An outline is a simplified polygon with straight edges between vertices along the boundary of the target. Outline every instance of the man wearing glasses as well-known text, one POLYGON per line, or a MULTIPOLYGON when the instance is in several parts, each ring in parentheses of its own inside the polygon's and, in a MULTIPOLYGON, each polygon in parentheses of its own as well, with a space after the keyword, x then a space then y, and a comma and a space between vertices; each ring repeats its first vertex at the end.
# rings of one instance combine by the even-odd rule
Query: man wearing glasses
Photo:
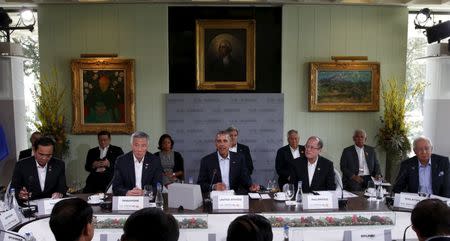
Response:
POLYGON ((449 161, 448 157, 432 154, 433 147, 430 139, 425 137, 417 137, 413 143, 413 150, 416 155, 413 157, 403 161, 401 164, 398 176, 397 176, 393 190, 396 193, 404 191, 412 193, 417 193, 427 195, 433 194, 445 197, 450 197, 449 161))
POLYGON ((54 146, 55 144, 51 138, 47 137, 42 137, 34 143, 33 147, 35 151, 34 156, 23 159, 16 163, 12 179, 11 185, 16 191, 16 198, 20 204, 27 200, 46 198, 61 198, 67 190, 65 174, 65 163, 62 161, 53 157, 54 146))
POLYGON ((319 155, 323 147, 323 142, 319 137, 315 136, 308 137, 305 147, 305 155, 298 158, 291 162, 291 181, 297 189, 298 181, 302 181, 302 190, 307 193, 315 191, 332 190, 336 190, 335 177, 333 163, 329 160, 319 155))

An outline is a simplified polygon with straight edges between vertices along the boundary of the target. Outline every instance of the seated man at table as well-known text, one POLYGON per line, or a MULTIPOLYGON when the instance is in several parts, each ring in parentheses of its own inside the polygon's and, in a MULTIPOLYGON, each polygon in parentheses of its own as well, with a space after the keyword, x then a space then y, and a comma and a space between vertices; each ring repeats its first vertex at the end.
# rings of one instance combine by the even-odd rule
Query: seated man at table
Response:
POLYGON ((418 193, 418 192, 437 195, 445 197, 450 197, 450 175, 449 158, 442 155, 432 154, 433 147, 430 139, 423 137, 419 137, 414 140, 413 145, 415 156, 406 160, 401 163, 400 169, 393 188, 393 192, 398 193, 404 191, 412 193, 418 193))
POLYGON ((20 151, 18 160, 20 160, 34 155, 33 144, 34 146, 35 141, 41 137, 42 137, 42 134, 40 132, 36 131, 37 132, 33 132, 30 138, 30 142, 32 147, 24 150, 20 151))
POLYGON ((412 229, 416 232, 419 241, 450 241, 450 208, 442 201, 438 199, 426 199, 419 202, 412 211, 411 216, 412 229))
POLYGON ((90 149, 87 154, 85 166, 85 170, 90 173, 86 180, 86 185, 83 192, 88 193, 102 192, 106 192, 107 187, 111 181, 114 173, 114 168, 115 162, 117 157, 123 154, 123 150, 117 146, 111 145, 111 134, 107 131, 101 131, 97 134, 99 146, 94 148, 90 149))
POLYGON ((214 152, 206 156, 201 159, 200 169, 197 183, 201 186, 202 192, 206 193, 212 190, 216 190, 220 191, 233 189, 237 193, 245 193, 249 191, 259 191, 259 185, 251 183, 251 179, 246 166, 243 156, 237 153, 229 151, 230 143, 230 137, 227 131, 221 131, 216 134, 215 143, 217 151, 214 152))
POLYGON ((352 191, 362 191, 367 187, 367 183, 373 178, 381 178, 380 167, 374 148, 365 144, 368 136, 364 130, 359 129, 354 131, 353 140, 355 144, 344 149, 340 161, 340 167, 343 174, 342 181, 345 190, 352 191))
POLYGON ((49 225, 55 237, 56 241, 88 241, 92 240, 94 234, 93 215, 93 210, 87 203, 87 202, 79 198, 69 198, 71 199, 60 200, 53 208, 50 217, 49 225))
POLYGON ((177 220, 175 219, 173 215, 164 213, 161 209, 153 208, 145 208, 135 212, 129 216, 125 223, 123 228, 124 232, 121 238, 121 241, 146 241, 150 240, 159 241, 177 241, 179 237, 179 229, 177 220))
POLYGON ((33 156, 21 160, 16 163, 11 182, 11 187, 15 188, 16 198, 20 204, 29 199, 54 198, 58 198, 63 197, 67 190, 65 172, 65 163, 62 161, 53 157, 54 146, 55 144, 51 138, 47 137, 41 137, 35 142, 34 147, 35 152, 33 156))
POLYGON ((231 222, 228 228, 226 241, 273 241, 273 236, 272 227, 269 220, 263 216, 256 214, 247 214, 238 217, 231 222))
POLYGON ((278 182, 280 190, 282 190, 283 185, 290 182, 291 178, 290 175, 291 173, 290 164, 295 158, 301 157, 305 155, 305 149, 303 145, 299 145, 299 135, 297 130, 288 130, 287 137, 288 145, 285 146, 278 149, 276 156, 275 164, 275 168, 278 175, 278 182))
POLYGON ((298 181, 302 181, 302 191, 307 192, 329 190, 336 190, 334 167, 333 166, 333 162, 319 155, 323 147, 323 142, 319 137, 315 136, 308 137, 305 147, 305 156, 297 158, 291 162, 291 183, 294 184, 297 190, 298 181))
POLYGON ((115 166, 115 171, 113 179, 113 194, 117 196, 143 196, 143 187, 146 185, 153 185, 153 193, 156 193, 157 182, 162 184, 162 176, 163 170, 160 159, 156 156, 148 152, 149 141, 149 137, 145 132, 137 131, 131 135, 131 140, 130 140, 132 151, 129 152, 117 158, 115 166))

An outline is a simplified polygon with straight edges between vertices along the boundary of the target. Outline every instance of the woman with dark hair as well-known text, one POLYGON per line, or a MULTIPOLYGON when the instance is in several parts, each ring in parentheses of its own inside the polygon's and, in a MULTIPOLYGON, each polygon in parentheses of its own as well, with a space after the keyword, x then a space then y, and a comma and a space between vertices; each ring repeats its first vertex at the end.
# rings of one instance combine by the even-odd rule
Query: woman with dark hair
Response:
POLYGON ((273 239, 272 227, 268 219, 263 216, 256 214, 246 214, 238 217, 230 223, 227 233, 227 237, 226 241, 272 241, 273 239))
POLYGON ((158 149, 162 151, 155 153, 155 155, 159 156, 164 170, 163 177, 163 185, 167 186, 172 183, 180 181, 184 179, 184 162, 183 158, 179 152, 173 151, 174 142, 171 136, 167 134, 163 134, 159 139, 158 144, 158 149))

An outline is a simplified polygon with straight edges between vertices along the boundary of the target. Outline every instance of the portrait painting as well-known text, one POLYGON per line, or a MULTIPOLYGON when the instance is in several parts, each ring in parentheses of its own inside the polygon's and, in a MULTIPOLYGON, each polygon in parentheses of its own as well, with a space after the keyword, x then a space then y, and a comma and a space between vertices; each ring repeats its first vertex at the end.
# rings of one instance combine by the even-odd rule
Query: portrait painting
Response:
POLYGON ((197 58, 197 89, 202 90, 253 90, 255 87, 255 79, 254 75, 255 71, 255 20, 196 20, 196 32, 197 42, 196 46, 197 58))
POLYGON ((312 62, 310 65, 310 84, 309 107, 310 111, 379 111, 379 97, 380 65, 376 62, 312 62))
POLYGON ((126 59, 102 58, 90 58, 86 59, 77 59, 72 61, 73 108, 74 116, 73 133, 96 133, 101 130, 107 130, 113 133, 130 133, 134 131, 135 122, 134 111, 134 60, 126 59))

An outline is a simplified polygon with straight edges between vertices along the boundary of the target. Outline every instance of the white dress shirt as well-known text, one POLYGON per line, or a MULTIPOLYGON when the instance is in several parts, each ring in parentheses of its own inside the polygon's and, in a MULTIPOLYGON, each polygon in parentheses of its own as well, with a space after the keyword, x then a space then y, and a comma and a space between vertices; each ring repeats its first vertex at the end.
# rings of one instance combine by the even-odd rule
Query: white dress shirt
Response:
POLYGON ((41 189, 41 191, 44 191, 45 185, 46 176, 47 170, 47 164, 43 167, 39 165, 37 161, 36 162, 37 170, 38 174, 39 182, 41 189))
POLYGON ((109 146, 109 145, 106 147, 102 149, 99 145, 100 154, 99 159, 103 159, 107 154, 107 153, 109 146))
POLYGON ((309 186, 311 186, 312 180, 316 169, 318 157, 317 157, 315 161, 311 164, 308 160, 308 174, 309 182, 309 186))
POLYGON ((226 189, 230 189, 229 183, 229 179, 230 161, 230 156, 228 152, 228 156, 226 158, 222 158, 222 156, 217 152, 220 168, 222 180, 222 184, 223 182, 226 186, 226 189))
POLYGON ((135 187, 142 189, 142 173, 144 156, 140 162, 133 154, 134 161, 135 177, 135 187))
POLYGON ((361 176, 366 175, 370 175, 370 174, 366 160, 366 154, 364 150, 364 148, 361 148, 355 145, 355 150, 356 150, 359 162, 359 174, 357 174, 361 176))
POLYGON ((298 146, 296 147, 298 148, 294 149, 290 146, 289 145, 293 158, 295 159, 301 156, 300 155, 300 154, 298 146))
POLYGON ((234 147, 230 147, 229 150, 230 151, 237 153, 237 143, 234 147))

